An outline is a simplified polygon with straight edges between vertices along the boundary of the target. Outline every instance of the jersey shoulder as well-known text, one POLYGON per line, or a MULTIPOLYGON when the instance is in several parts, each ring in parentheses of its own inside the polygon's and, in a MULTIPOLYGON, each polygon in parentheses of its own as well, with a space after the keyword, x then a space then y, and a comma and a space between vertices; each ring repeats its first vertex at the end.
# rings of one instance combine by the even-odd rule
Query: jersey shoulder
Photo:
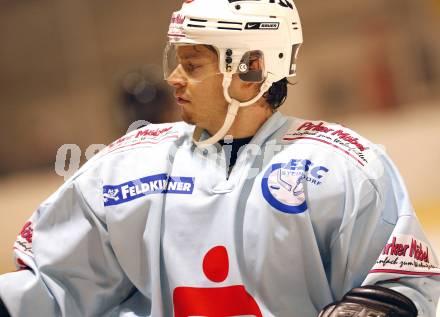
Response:
POLYGON ((123 183, 122 179, 136 179, 139 173, 144 172, 150 168, 163 168, 166 164, 168 156, 171 152, 188 140, 191 142, 193 127, 183 122, 177 122, 175 123, 151 124, 130 132, 111 143, 88 161, 57 190, 45 203, 50 203, 60 198, 70 188, 76 187, 92 209, 96 211, 100 210, 102 206, 99 197, 102 195, 103 185, 109 183, 123 183))
POLYGON ((85 174, 95 173, 93 172, 100 169, 104 166, 110 169, 117 162, 121 162, 125 161, 130 162, 135 161, 139 158, 146 157, 158 159, 167 157, 172 150, 186 142, 190 142, 192 137, 192 132, 194 127, 183 122, 176 122, 174 123, 150 124, 130 132, 110 143, 81 167, 68 181, 73 181, 85 174))
POLYGON ((114 141, 99 153, 101 157, 107 155, 110 153, 128 151, 134 151, 138 149, 152 148, 154 150, 159 146, 166 144, 170 145, 173 144, 180 143, 187 139, 190 139, 194 127, 182 122, 177 122, 173 123, 150 124, 130 132, 114 141))
POLYGON ((283 144, 287 148, 297 149, 299 147, 308 147, 314 156, 318 156, 323 157, 328 160, 337 160, 342 161, 346 166, 356 167, 364 172, 370 177, 375 177, 382 171, 383 167, 380 148, 372 142, 354 131, 340 124, 321 121, 316 121, 293 118, 291 118, 289 127, 285 133, 279 137, 279 142, 283 144))

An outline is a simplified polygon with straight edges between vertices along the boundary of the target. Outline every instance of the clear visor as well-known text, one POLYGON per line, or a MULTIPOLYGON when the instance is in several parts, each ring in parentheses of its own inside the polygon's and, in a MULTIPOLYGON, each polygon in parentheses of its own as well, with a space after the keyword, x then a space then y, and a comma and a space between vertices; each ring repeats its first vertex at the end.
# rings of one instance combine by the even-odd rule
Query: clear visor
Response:
POLYGON ((176 80, 176 79, 194 82, 201 82, 211 77, 216 76, 221 74, 219 67, 217 52, 212 47, 205 45, 174 44, 168 43, 165 49, 163 63, 164 79, 168 81, 176 80))
MULTIPOLYGON (((184 80, 192 82, 201 82, 209 78, 222 74, 219 64, 218 53, 214 47, 209 45, 177 44, 168 43, 165 49, 163 63, 164 79, 168 81, 177 80, 184 80)), ((226 51, 226 59, 224 72, 228 72, 237 73, 242 81, 259 83, 264 81, 265 77, 264 57, 261 51, 255 50, 244 53, 239 62, 234 60, 226 51)))

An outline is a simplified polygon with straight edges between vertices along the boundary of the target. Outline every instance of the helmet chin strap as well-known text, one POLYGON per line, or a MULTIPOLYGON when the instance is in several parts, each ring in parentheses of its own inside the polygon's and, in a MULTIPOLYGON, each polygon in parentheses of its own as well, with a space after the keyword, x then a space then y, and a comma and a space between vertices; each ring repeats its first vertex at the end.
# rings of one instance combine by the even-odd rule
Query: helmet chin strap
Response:
POLYGON ((258 94, 250 100, 245 102, 241 102, 237 100, 230 97, 229 92, 229 87, 231 83, 232 79, 232 73, 228 73, 224 75, 222 84, 223 88, 223 93, 226 100, 229 104, 227 113, 222 127, 211 137, 205 140, 201 141, 199 140, 204 129, 197 126, 193 134, 193 142, 200 148, 205 148, 216 143, 223 138, 227 134, 234 122, 239 109, 239 108, 249 106, 253 104, 259 100, 263 95, 271 87, 272 83, 268 76, 261 86, 258 94))

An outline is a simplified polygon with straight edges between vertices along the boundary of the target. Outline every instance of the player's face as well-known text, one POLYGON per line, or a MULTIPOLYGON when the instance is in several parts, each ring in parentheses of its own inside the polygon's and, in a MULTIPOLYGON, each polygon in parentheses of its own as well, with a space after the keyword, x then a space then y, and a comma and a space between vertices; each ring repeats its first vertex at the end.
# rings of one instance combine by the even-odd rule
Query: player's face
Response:
POLYGON ((228 105, 223 95, 222 81, 223 77, 219 70, 217 54, 205 45, 186 45, 177 47, 177 59, 178 65, 170 75, 167 80, 170 85, 174 87, 177 104, 181 107, 182 119, 189 124, 194 124, 209 131, 218 125, 218 121, 224 119, 228 105))

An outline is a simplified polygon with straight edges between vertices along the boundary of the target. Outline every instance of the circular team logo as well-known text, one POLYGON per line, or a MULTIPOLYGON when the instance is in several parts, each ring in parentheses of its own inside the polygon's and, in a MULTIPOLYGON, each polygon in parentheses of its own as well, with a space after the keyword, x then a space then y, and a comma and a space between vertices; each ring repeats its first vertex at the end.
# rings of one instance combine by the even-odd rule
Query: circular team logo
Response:
POLYGON ((271 166, 266 172, 262 180, 262 190, 263 196, 271 206, 285 213, 296 214, 304 212, 307 208, 303 184, 304 174, 297 170, 288 163, 284 164, 279 163, 271 166))

